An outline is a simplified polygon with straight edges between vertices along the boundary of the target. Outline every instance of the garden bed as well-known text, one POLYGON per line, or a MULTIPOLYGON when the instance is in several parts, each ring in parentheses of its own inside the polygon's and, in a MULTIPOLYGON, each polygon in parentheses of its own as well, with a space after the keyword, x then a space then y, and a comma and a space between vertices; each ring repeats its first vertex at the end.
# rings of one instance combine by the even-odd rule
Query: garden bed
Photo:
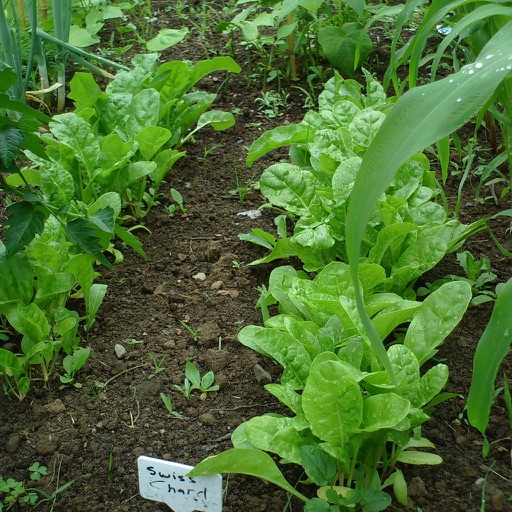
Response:
MULTIPOLYGON (((85 368, 76 376, 82 387, 60 389, 57 374, 51 379, 49 389, 41 389, 37 382, 22 404, 5 395, 0 396, 0 475, 26 481, 29 467, 35 460, 48 467, 49 474, 33 485, 50 493, 70 480, 74 483, 57 497, 52 510, 65 512, 167 510, 166 506, 139 497, 136 458, 145 455, 192 465, 231 447, 230 433, 242 422, 255 415, 282 410, 278 402, 262 388, 266 382, 279 380, 280 366, 236 342, 236 335, 242 326, 261 323, 261 314, 254 308, 259 295, 257 287, 267 283, 272 265, 245 266, 265 253, 262 249, 239 240, 238 235, 258 226, 272 232, 274 213, 266 208, 256 220, 244 213, 259 208, 265 201, 250 185, 264 167, 287 155, 279 150, 262 159, 252 170, 245 166, 246 147, 268 128, 302 120, 304 98, 290 88, 289 108, 282 117, 270 119, 258 112, 255 102, 261 91, 247 86, 243 75, 231 78, 227 88, 222 89, 215 107, 238 113, 236 126, 226 132, 202 131, 187 148, 187 156, 178 162, 162 191, 160 202, 137 233, 144 244, 147 262, 129 249, 123 249, 125 260, 113 269, 103 271, 101 280, 109 289, 86 343, 93 350, 85 368), (183 384, 186 361, 194 362, 202 374, 212 370, 220 390, 202 398, 195 392, 188 400, 174 386, 183 384), (170 187, 181 191, 186 211, 169 214, 165 207, 172 203, 170 187), (181 419, 169 415, 159 394, 168 394, 181 419)), ((487 512, 512 510, 511 432, 501 396, 494 407, 488 431, 491 448, 487 459, 482 458, 482 437, 468 425, 463 408, 470 383, 474 348, 490 317, 491 303, 471 308, 437 355, 451 368, 447 391, 461 395, 440 406, 423 430, 444 460, 442 466, 404 468, 411 500, 408 509, 396 504, 389 509, 395 511, 451 512, 480 510, 484 485, 487 512)), ((224 512, 284 511, 289 498, 284 491, 250 476, 224 477, 224 512)), ((488 257, 500 281, 510 278, 512 266, 484 232, 474 236, 465 246, 477 257, 488 257)), ((466 223, 507 207, 475 204, 468 185, 461 214, 466 223)), ((164 55, 166 59, 202 59, 200 41, 182 44, 164 55)), ((461 272, 452 254, 425 277, 425 281, 461 272)), ((284 470, 290 482, 298 482, 304 476, 291 466, 284 470)), ((221 82, 218 77, 207 77, 200 86, 213 91, 221 82)), ((506 241, 505 224, 495 226, 501 241, 506 241)), ((502 367, 507 376, 512 374, 510 357, 502 367)), ((290 502, 288 511, 302 510, 300 503, 290 502)), ((40 510, 50 510, 52 502, 40 506, 40 510)))

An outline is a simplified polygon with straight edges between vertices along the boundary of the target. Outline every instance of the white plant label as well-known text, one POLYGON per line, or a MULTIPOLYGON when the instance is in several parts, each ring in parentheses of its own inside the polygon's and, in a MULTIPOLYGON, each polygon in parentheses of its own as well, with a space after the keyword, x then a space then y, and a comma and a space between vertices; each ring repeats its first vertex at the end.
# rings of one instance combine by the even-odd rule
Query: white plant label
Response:
POLYGON ((167 504, 175 512, 222 512, 222 478, 220 474, 191 477, 185 476, 194 467, 178 463, 143 456, 139 456, 138 461, 139 489, 142 497, 167 504))

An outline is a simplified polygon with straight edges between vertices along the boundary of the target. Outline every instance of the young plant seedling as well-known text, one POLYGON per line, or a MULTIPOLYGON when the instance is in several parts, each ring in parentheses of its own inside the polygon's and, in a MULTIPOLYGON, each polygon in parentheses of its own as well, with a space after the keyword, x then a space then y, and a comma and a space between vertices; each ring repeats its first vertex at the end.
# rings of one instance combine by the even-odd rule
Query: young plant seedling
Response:
POLYGON ((201 330, 201 328, 194 329, 194 328, 189 325, 184 321, 183 320, 179 320, 179 321, 184 328, 192 335, 194 341, 198 341, 199 333, 201 330))
POLYGON ((28 469, 30 473, 30 478, 32 481, 36 481, 41 480, 42 476, 47 475, 47 468, 46 466, 42 466, 39 462, 34 462, 28 469))
POLYGON ((161 391, 160 396, 168 412, 168 416, 172 416, 178 419, 183 419, 184 417, 180 413, 175 410, 174 410, 171 398, 167 395, 162 392, 161 391))
POLYGON ((62 364, 66 374, 60 376, 60 380, 62 384, 60 387, 61 390, 71 383, 76 388, 81 388, 82 384, 78 382, 74 382, 75 375, 83 366, 86 362, 90 354, 90 348, 77 348, 74 353, 66 356, 63 360, 62 364))
POLYGON ((151 379, 154 377, 159 373, 163 372, 167 368, 163 366, 164 361, 166 356, 164 355, 159 361, 157 358, 153 353, 149 353, 149 356, 153 363, 154 367, 154 372, 149 375, 147 379, 151 379))
POLYGON ((216 392, 219 388, 219 385, 214 384, 215 378, 213 370, 208 372, 201 378, 200 372, 192 362, 186 361, 185 377, 183 386, 175 385, 175 388, 182 392, 186 399, 190 399, 191 393, 195 390, 201 391, 201 400, 207 399, 208 393, 216 392))

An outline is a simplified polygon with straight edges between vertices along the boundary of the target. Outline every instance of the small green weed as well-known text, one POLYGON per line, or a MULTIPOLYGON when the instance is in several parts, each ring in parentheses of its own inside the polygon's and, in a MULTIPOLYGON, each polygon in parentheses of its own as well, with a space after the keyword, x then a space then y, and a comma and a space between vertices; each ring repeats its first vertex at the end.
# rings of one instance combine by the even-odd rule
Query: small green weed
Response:
POLYGON ((193 338, 194 341, 198 341, 199 335, 201 328, 199 328, 195 329, 188 324, 184 321, 183 320, 179 320, 179 321, 184 328, 190 333, 193 338))
POLYGON ((195 389, 201 391, 201 399, 205 400, 209 393, 215 392, 219 389, 218 385, 214 384, 215 380, 214 372, 212 371, 207 372, 202 378, 196 366, 191 361, 186 361, 185 377, 183 386, 175 385, 175 388, 182 392, 186 399, 189 400, 192 393, 195 389))
POLYGON ((149 356, 152 362, 154 367, 154 371, 148 377, 148 379, 151 379, 157 375, 157 374, 162 372, 166 370, 166 367, 163 366, 164 361, 166 356, 164 355, 159 361, 157 358, 153 353, 149 353, 149 356))
POLYGON ((160 396, 168 412, 168 416, 172 416, 178 419, 183 419, 184 417, 178 411, 174 410, 171 398, 167 395, 162 392, 161 391, 160 396))

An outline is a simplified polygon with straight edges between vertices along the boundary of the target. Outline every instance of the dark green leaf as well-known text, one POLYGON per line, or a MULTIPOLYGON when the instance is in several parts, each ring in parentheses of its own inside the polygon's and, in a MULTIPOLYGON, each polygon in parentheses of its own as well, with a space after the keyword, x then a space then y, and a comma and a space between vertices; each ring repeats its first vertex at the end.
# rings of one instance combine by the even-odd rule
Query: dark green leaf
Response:
POLYGON ((19 251, 33 239, 36 234, 42 234, 44 227, 44 222, 48 216, 36 205, 26 201, 21 201, 12 204, 7 208, 10 214, 8 221, 9 227, 5 233, 7 238, 6 247, 7 256, 10 257, 19 251))
POLYGON ((72 243, 77 246, 84 252, 95 256, 101 263, 110 269, 111 265, 104 255, 102 246, 96 233, 98 229, 92 222, 79 218, 71 221, 66 224, 65 228, 71 242, 72 243))
POLYGON ((0 128, 0 159, 4 167, 8 168, 16 157, 19 150, 25 137, 22 131, 18 127, 6 125, 0 128))

